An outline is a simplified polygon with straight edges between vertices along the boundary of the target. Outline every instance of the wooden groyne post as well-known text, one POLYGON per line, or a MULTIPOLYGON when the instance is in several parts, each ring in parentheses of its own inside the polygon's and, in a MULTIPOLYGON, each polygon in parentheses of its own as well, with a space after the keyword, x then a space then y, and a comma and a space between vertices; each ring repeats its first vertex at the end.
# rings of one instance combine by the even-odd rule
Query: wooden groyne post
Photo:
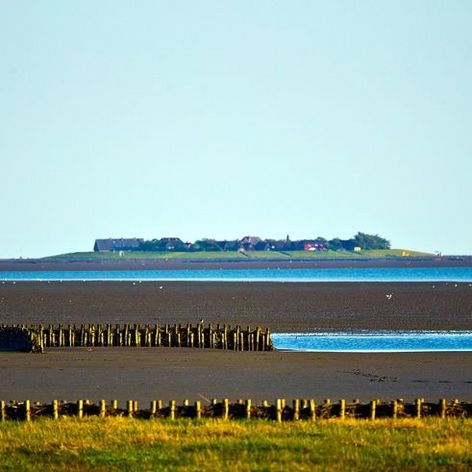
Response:
POLYGON ((153 325, 127 324, 121 325, 101 324, 61 325, 35 325, 18 327, 4 325, 0 327, 0 349, 41 351, 45 347, 108 347, 114 346, 141 347, 182 347, 248 351, 272 351, 273 347, 270 330, 259 327, 253 329, 249 326, 244 330, 239 326, 232 327, 226 324, 214 326, 210 324, 206 326, 200 323, 196 325, 188 324, 184 325, 178 324, 162 326, 158 324, 153 325))

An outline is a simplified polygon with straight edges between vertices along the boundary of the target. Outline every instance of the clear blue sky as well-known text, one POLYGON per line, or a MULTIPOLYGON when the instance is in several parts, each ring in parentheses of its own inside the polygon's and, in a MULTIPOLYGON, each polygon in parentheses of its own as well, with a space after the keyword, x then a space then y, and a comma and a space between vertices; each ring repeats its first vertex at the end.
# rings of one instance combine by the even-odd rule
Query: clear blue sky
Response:
POLYGON ((394 247, 459 254, 472 253, 472 1, 429 1, 221 1, 44 1, 2 0, 0 4, 0 154, 1 200, 0 257, 31 257, 92 249, 94 238, 179 236, 187 241, 203 237, 234 238, 249 234, 264 237, 350 237, 358 231, 377 233, 391 240, 394 247))

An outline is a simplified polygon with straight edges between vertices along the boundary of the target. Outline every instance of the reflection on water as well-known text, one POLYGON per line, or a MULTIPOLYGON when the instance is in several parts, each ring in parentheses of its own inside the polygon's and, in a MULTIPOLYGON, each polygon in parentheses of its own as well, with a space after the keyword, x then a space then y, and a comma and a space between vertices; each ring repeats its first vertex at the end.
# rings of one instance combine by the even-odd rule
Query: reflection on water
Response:
POLYGON ((274 333, 272 337, 275 349, 286 350, 324 352, 369 352, 442 351, 472 351, 472 331, 357 331, 355 332, 327 332, 305 333, 274 333))

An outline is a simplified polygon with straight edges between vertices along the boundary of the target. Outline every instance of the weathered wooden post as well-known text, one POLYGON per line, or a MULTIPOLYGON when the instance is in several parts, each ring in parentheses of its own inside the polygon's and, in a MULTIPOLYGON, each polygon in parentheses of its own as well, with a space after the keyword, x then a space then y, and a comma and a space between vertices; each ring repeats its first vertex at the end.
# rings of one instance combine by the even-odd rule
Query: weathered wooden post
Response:
POLYGON ((134 408, 134 401, 132 400, 128 400, 127 403, 127 416, 131 418, 132 416, 133 418, 134 408))
POLYGON ((229 399, 225 398, 224 400, 223 398, 223 418, 224 420, 228 420, 229 416, 229 399))
POLYGON ((372 400, 370 404, 370 418, 371 420, 375 420, 376 416, 376 408, 377 404, 376 400, 372 400))
POLYGON ((440 417, 444 419, 446 418, 447 404, 446 398, 445 400, 444 398, 440 400, 440 417))
POLYGON ((195 418, 200 420, 202 411, 201 406, 201 402, 197 400, 196 402, 195 400, 195 418))
POLYGON ((175 333, 176 347, 180 348, 181 346, 181 326, 180 323, 177 327, 177 324, 175 328, 175 333))
POLYGON ((223 325, 222 342, 222 349, 227 350, 228 348, 228 341, 227 337, 228 333, 227 325, 225 324, 223 325))
POLYGON ((317 420, 316 419, 316 403, 314 399, 310 399, 309 401, 309 405, 310 419, 313 421, 317 420))
POLYGON ((341 399, 339 403, 339 413, 340 419, 345 419, 346 404, 345 399, 341 399))
POLYGON ((156 416, 157 412, 157 401, 152 399, 150 407, 150 412, 151 418, 154 418, 156 416))
POLYGON ((99 405, 99 417, 101 418, 105 418, 106 414, 106 401, 103 399, 101 399, 99 405))
POLYGON ((397 400, 394 400, 392 403, 392 416, 395 420, 397 418, 398 414, 398 404, 397 400))
POLYGON ((276 399, 276 421, 279 423, 283 422, 282 421, 282 400, 280 399, 276 399))
POLYGON ((58 400, 53 400, 52 405, 53 414, 53 418, 54 420, 58 420, 59 416, 58 405, 58 400))
POLYGON ((126 324, 124 326, 124 344, 125 346, 129 346, 130 344, 130 337, 129 326, 130 325, 126 324))
POLYGON ((24 405, 24 411, 25 419, 27 422, 31 421, 31 404, 30 400, 25 400, 24 405))
POLYGON ((78 400, 77 403, 77 417, 80 419, 84 418, 83 417, 83 400, 78 400))
POLYGON ((299 399, 294 399, 292 403, 293 409, 293 421, 298 421, 300 418, 300 403, 299 399))
POLYGON ((245 403, 245 415, 246 419, 250 419, 251 417, 251 399, 247 399, 245 403))
POLYGON ((50 338, 49 341, 49 345, 50 347, 54 347, 55 345, 55 337, 54 328, 52 324, 50 324, 49 327, 49 334, 50 338))
POLYGON ((171 400, 169 403, 169 417, 171 420, 175 420, 176 404, 175 400, 171 400))
POLYGON ((95 325, 91 324, 93 325, 89 325, 90 337, 90 346, 95 346, 96 336, 96 329, 95 325))
POLYGON ((71 325, 68 325, 67 332, 68 333, 67 338, 67 344, 70 348, 71 347, 73 346, 72 341, 72 329, 71 325))
POLYGON ((213 324, 209 323, 208 330, 209 346, 208 346, 211 350, 213 347, 213 330, 212 325, 213 324))
POLYGON ((1 422, 5 422, 6 420, 6 402, 3 400, 1 400, 0 403, 0 420, 1 422))
POLYGON ((416 411, 416 418, 421 418, 421 414, 422 400, 421 398, 417 398, 415 401, 416 411))

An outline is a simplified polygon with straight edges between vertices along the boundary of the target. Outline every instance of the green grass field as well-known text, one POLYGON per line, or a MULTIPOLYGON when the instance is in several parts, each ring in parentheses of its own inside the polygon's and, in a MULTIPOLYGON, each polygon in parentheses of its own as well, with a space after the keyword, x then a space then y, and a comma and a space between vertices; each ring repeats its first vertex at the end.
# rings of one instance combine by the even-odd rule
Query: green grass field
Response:
POLYGON ((292 471, 343 470, 396 471, 472 470, 472 420, 450 420, 431 419, 417 420, 377 420, 373 422, 361 420, 323 420, 312 423, 306 422, 276 424, 268 421, 181 420, 173 422, 166 420, 138 420, 123 418, 90 418, 82 420, 64 418, 58 421, 43 419, 29 423, 12 421, 0 424, 0 470, 14 471, 87 470, 159 471, 170 470, 193 471, 292 471))
POLYGON ((357 252, 351 251, 291 251, 287 252, 269 251, 249 251, 242 253, 235 251, 181 252, 168 251, 160 252, 141 251, 131 252, 124 252, 121 257, 118 252, 81 252, 64 254, 46 257, 41 260, 46 262, 91 262, 95 261, 152 259, 165 260, 195 260, 199 261, 210 260, 288 260, 342 259, 381 258, 394 258, 403 257, 402 254, 406 253, 410 257, 433 257, 433 254, 415 251, 411 251, 399 249, 391 249, 389 250, 369 250, 357 252))

